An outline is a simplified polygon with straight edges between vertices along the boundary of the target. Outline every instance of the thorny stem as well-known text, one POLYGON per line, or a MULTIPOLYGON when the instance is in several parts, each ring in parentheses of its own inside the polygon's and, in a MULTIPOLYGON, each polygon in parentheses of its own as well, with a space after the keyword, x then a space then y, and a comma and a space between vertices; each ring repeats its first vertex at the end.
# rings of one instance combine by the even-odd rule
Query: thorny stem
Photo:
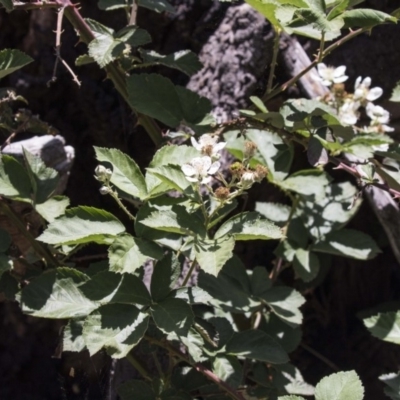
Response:
MULTIPOLYGON (((14 9, 21 10, 29 10, 45 8, 64 8, 64 14, 79 34, 80 38, 84 43, 89 44, 95 37, 92 31, 74 4, 69 0, 58 0, 46 2, 44 1, 39 1, 28 3, 17 2, 13 3, 14 9)), ((130 105, 128 93, 126 89, 126 78, 124 73, 114 61, 105 67, 108 76, 112 81, 116 89, 127 103, 130 105)), ((131 107, 133 111, 137 114, 139 124, 141 124, 147 132, 152 140, 157 146, 162 142, 162 134, 161 130, 154 120, 148 116, 137 113, 135 109, 131 107)))
POLYGON ((267 85, 266 94, 267 95, 271 92, 272 88, 275 71, 275 70, 277 63, 277 58, 279 50, 280 39, 280 35, 281 31, 278 27, 278 29, 275 29, 275 34, 274 38, 273 51, 271 63, 270 68, 267 85))
POLYGON ((317 57, 318 55, 318 62, 321 62, 323 59, 324 50, 325 42, 325 34, 326 33, 322 32, 321 37, 319 51, 317 57))
POLYGON ((245 400, 241 393, 237 392, 233 388, 204 366, 202 364, 193 362, 184 354, 179 350, 174 347, 168 343, 163 342, 153 338, 146 335, 145 338, 146 340, 167 350, 171 354, 190 365, 199 372, 211 380, 216 384, 234 400, 245 400))
POLYGON ((59 266, 59 263, 55 257, 45 248, 37 241, 35 239, 27 229, 23 222, 20 218, 5 201, 5 200, 0 197, 0 210, 16 225, 18 229, 21 233, 30 243, 37 254, 42 258, 46 260, 47 265, 59 266))
POLYGON ((137 12, 138 8, 137 0, 134 0, 132 3, 132 4, 129 21, 129 25, 136 25, 137 12))
POLYGON ((194 259, 188 272, 182 283, 181 287, 185 287, 187 284, 195 268, 197 263, 196 259, 194 259))
POLYGON ((263 101, 266 102, 277 95, 285 91, 289 87, 296 83, 298 80, 312 69, 334 50, 355 37, 369 30, 371 28, 361 28, 351 32, 328 47, 320 54, 318 55, 312 63, 297 75, 293 77, 283 84, 262 98, 263 101))
POLYGON ((152 379, 150 374, 134 356, 130 353, 129 352, 126 356, 126 358, 129 362, 139 373, 145 380, 152 382, 152 379))

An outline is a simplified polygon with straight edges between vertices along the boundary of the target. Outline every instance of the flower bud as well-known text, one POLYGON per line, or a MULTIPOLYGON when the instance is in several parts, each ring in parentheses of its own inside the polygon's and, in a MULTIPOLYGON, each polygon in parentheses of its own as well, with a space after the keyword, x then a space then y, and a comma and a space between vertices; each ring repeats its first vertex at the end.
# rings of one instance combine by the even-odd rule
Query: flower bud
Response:
POLYGON ((102 165, 98 165, 95 170, 95 177, 98 181, 103 182, 108 182, 110 179, 112 175, 112 171, 102 165))
POLYGON ((268 174, 268 170, 265 166, 258 164, 255 169, 255 178, 257 182, 259 182, 263 180, 267 175, 268 174))
POLYGON ((232 174, 232 175, 239 176, 239 177, 243 174, 244 170, 244 165, 239 162, 234 162, 234 163, 230 165, 230 170, 232 174))
POLYGON ((241 178, 241 180, 240 182, 244 188, 250 188, 256 180, 256 173, 253 171, 247 170, 249 171, 244 172, 241 178))
POLYGON ((110 188, 106 186, 103 186, 99 189, 100 193, 100 194, 105 195, 109 194, 111 191, 111 189, 110 188))

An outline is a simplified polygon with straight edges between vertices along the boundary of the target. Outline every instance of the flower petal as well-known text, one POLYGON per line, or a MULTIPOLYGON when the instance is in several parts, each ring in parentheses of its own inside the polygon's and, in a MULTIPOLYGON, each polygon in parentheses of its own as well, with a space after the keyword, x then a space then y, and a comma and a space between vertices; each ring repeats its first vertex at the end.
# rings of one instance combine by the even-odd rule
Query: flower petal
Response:
POLYGON ((220 162, 217 161, 213 163, 208 170, 208 174, 212 175, 216 173, 219 169, 221 165, 220 162))
POLYGON ((340 83, 345 82, 348 78, 348 76, 344 75, 343 76, 337 77, 336 76, 333 80, 334 83, 340 83))
POLYGON ((346 66, 341 66, 337 67, 334 71, 333 76, 336 78, 340 77, 344 75, 346 70, 346 66))
POLYGON ((193 147, 198 150, 200 151, 201 150, 201 146, 193 136, 190 139, 193 147))
POLYGON ((181 168, 183 172, 186 176, 192 176, 196 175, 196 171, 197 172, 193 166, 189 164, 183 164, 181 168))
POLYGON ((367 93, 366 99, 369 101, 374 101, 380 97, 381 97, 383 93, 383 89, 379 87, 375 87, 370 89, 368 95, 367 93))

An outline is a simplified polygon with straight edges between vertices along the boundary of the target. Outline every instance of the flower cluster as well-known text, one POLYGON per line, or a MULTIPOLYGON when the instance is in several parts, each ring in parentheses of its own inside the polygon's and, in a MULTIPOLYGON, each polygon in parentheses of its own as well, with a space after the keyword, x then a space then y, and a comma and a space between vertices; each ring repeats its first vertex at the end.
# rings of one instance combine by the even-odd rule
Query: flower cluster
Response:
POLYGON ((359 77, 356 79, 353 94, 347 93, 344 89, 344 82, 349 78, 345 74, 346 66, 333 67, 329 67, 322 63, 317 66, 319 78, 323 85, 330 87, 331 93, 323 100, 337 110, 339 121, 345 125, 355 125, 360 117, 360 110, 363 106, 367 115, 371 121, 369 125, 364 127, 360 130, 367 133, 381 133, 394 131, 387 125, 389 122, 389 112, 385 110, 381 107, 373 104, 373 102, 381 97, 383 93, 382 87, 371 87, 372 82, 370 77, 363 78, 359 77))

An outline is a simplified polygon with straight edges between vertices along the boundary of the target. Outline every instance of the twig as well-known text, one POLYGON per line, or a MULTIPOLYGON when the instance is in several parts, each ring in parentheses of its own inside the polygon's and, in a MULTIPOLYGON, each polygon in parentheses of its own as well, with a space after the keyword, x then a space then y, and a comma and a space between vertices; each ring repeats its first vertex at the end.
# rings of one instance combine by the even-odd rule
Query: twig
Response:
POLYGON ((332 370, 336 371, 340 371, 340 368, 335 364, 327 358, 312 348, 307 345, 303 343, 301 343, 300 346, 320 360, 330 367, 332 370))
POLYGON ((68 64, 61 56, 61 41, 62 27, 62 23, 64 12, 65 7, 61 7, 58 13, 57 19, 56 40, 56 45, 55 49, 56 53, 56 60, 54 66, 52 79, 47 83, 48 87, 49 85, 57 80, 56 76, 58 64, 60 61, 64 65, 72 77, 74 82, 76 82, 78 86, 81 86, 81 83, 76 75, 68 64))
POLYGON ((126 354, 126 358, 129 362, 139 373, 145 380, 152 382, 153 379, 150 377, 151 375, 142 365, 131 353, 126 354))
POLYGON ((211 380, 221 388, 226 393, 234 400, 245 400, 241 393, 236 391, 229 385, 221 379, 210 370, 201 364, 192 362, 188 357, 179 350, 175 348, 167 342, 163 342, 148 336, 144 336, 146 340, 165 349, 170 353, 190 365, 199 372, 211 380))
POLYGON ((136 21, 137 15, 138 5, 136 0, 133 0, 131 10, 129 21, 129 25, 136 25, 136 21))
POLYGON ((181 287, 185 287, 189 280, 197 264, 197 263, 196 259, 194 259, 190 268, 181 286, 181 287))

